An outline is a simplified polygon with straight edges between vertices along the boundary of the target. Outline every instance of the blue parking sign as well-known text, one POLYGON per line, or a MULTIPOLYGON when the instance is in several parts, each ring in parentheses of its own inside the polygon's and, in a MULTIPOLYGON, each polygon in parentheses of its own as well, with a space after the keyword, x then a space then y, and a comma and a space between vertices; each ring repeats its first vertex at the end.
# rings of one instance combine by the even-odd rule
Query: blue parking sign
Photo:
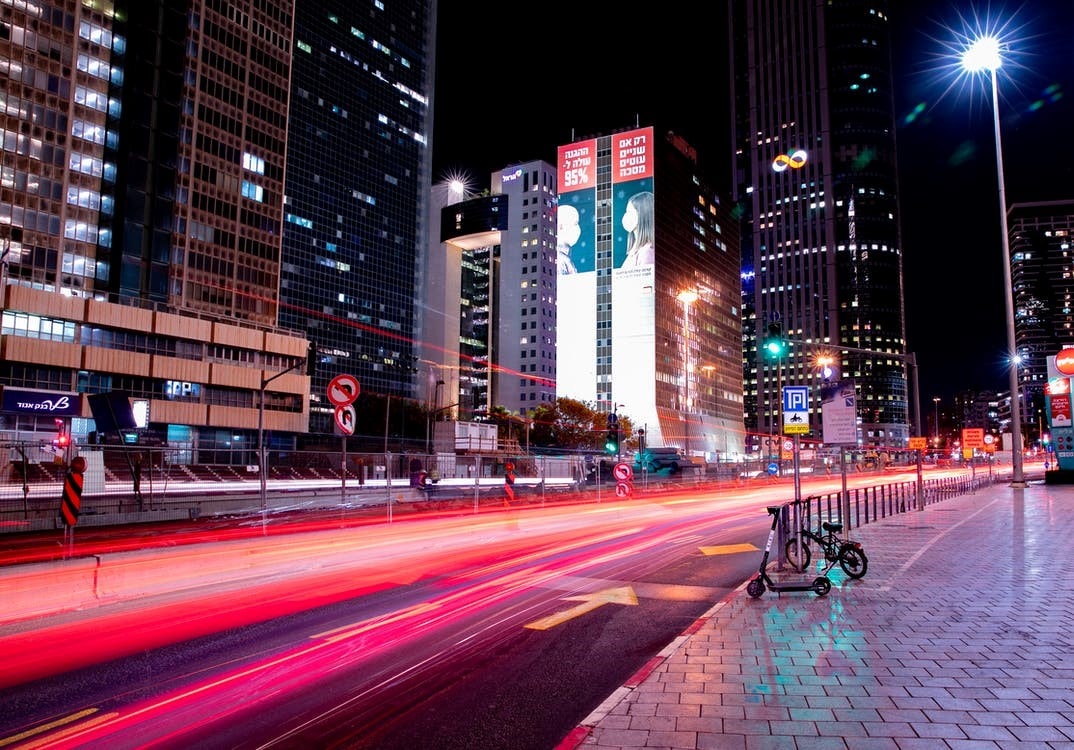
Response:
POLYGON ((809 407, 809 391, 808 386, 783 386, 783 407, 784 411, 795 412, 807 412, 809 407))

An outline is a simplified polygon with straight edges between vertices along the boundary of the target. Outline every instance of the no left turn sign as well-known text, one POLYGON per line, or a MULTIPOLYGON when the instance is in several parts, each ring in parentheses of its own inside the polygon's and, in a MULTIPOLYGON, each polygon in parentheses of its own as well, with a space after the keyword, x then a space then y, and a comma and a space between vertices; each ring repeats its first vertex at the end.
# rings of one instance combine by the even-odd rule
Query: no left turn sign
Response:
POLYGON ((327 390, 327 398, 335 406, 346 406, 353 403, 360 393, 360 387, 357 378, 352 375, 346 374, 341 374, 332 379, 329 384, 327 390))

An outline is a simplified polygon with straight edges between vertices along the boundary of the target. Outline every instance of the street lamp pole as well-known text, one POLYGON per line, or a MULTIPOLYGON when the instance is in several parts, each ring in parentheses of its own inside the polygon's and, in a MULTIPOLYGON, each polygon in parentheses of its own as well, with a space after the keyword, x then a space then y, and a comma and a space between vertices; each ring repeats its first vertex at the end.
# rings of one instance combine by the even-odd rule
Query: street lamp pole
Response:
POLYGON ((684 322, 683 329, 684 355, 684 397, 685 401, 684 438, 684 449, 688 457, 692 455, 690 449, 689 425, 691 416, 690 391, 690 365, 689 332, 689 314, 690 306, 698 300, 699 296, 696 290, 684 290, 679 292, 676 298, 683 303, 683 318, 684 322))
POLYGON ((1007 335, 1009 354, 1009 381, 1011 413, 1012 488, 1022 488, 1026 486, 1023 469, 1021 411, 1019 399, 1018 363, 1014 302, 1006 203, 998 94, 997 71, 1002 62, 1000 40, 993 36, 984 36, 973 41, 962 54, 962 67, 971 74, 985 69, 989 74, 993 109, 993 117, 1001 230, 1004 292, 1007 335))
POLYGON ((433 414, 439 413, 440 388, 445 384, 445 381, 438 379, 435 384, 434 393, 434 410, 427 413, 426 446, 426 453, 430 453, 430 428, 433 414))
POLYGON ((934 405, 935 434, 934 443, 935 447, 938 449, 940 445, 939 409, 940 397, 933 397, 934 405))

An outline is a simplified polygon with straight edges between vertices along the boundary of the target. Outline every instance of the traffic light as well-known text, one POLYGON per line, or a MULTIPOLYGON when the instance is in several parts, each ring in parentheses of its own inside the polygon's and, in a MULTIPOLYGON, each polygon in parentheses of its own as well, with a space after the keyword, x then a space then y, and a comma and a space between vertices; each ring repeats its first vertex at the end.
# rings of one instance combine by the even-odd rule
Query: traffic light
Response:
POLYGON ((786 348, 786 343, 783 339, 782 330, 782 324, 778 322, 773 322, 768 324, 767 329, 767 334, 764 340, 762 348, 766 357, 773 359, 779 359, 784 355, 786 348))
POLYGON ((619 429, 617 424, 615 427, 610 427, 607 432, 605 447, 606 452, 612 455, 618 455, 619 451, 619 429))
POLYGON ((310 377, 313 377, 316 371, 317 364, 319 357, 317 346, 315 342, 310 341, 308 347, 306 369, 305 374, 310 377))
POLYGON ((618 456, 619 452, 620 429, 617 414, 613 412, 608 415, 608 426, 605 444, 605 449, 608 454, 618 456))
POLYGON ((67 431, 67 425, 63 419, 55 418, 54 421, 57 431, 56 437, 52 441, 53 446, 58 449, 66 449, 70 443, 70 435, 67 431))

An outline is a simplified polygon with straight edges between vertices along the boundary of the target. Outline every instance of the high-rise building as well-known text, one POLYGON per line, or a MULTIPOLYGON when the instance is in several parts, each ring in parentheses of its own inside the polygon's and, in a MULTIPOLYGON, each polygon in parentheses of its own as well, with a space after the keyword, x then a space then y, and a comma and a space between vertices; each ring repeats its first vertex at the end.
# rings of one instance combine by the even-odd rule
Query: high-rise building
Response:
POLYGON ((747 428, 763 435, 782 431, 781 390, 786 385, 810 385, 813 398, 812 436, 821 438, 817 388, 823 381, 818 357, 834 357, 834 378, 856 384, 860 444, 905 448, 910 431, 906 338, 891 65, 889 3, 858 0, 788 0, 778 3, 755 0, 730 0, 730 28, 734 146, 734 199, 742 216, 743 294, 743 369, 747 428), (766 357, 758 351, 770 328, 790 344, 783 356, 766 357))
POLYGON ((17 3, 3 6, 0 58, 5 69, 0 224, 3 247, 3 352, 0 381, 4 388, 3 433, 11 439, 35 439, 55 429, 53 416, 69 420, 77 440, 94 430, 85 394, 124 393, 147 406, 146 438, 183 449, 193 462, 255 464, 259 427, 293 435, 306 429, 309 382, 299 369, 306 361, 307 339, 276 325, 292 20, 292 2, 189 2, 180 9, 165 0, 126 2, 17 3), (18 391, 57 396, 46 401, 68 405, 58 414, 23 413, 18 391))
POLYGON ((280 324, 304 332, 318 348, 319 361, 311 392, 310 432, 331 433, 334 407, 324 398, 328 381, 339 374, 356 376, 364 392, 409 398, 425 398, 416 386, 420 355, 416 349, 423 313, 418 301, 429 276, 424 264, 427 229, 424 219, 430 192, 432 110, 436 3, 432 0, 414 0, 366 5, 342 0, 296 0, 292 71, 280 299, 280 324))
POLYGON ((508 220, 506 229, 501 236, 495 282, 496 293, 492 300, 495 325, 496 359, 492 374, 493 406, 503 406, 514 415, 527 416, 538 406, 546 406, 555 400, 557 367, 556 265, 556 169, 546 162, 531 162, 497 171, 491 177, 491 191, 507 197, 508 220))
POLYGON ((425 393, 435 393, 433 387, 439 380, 448 385, 461 420, 471 420, 488 414, 490 408, 500 407, 523 418, 537 407, 554 401, 556 393, 556 170, 546 162, 536 161, 505 168, 491 174, 491 189, 479 196, 456 194, 453 203, 445 185, 437 191, 442 209, 433 224, 438 228, 438 242, 431 243, 429 267, 436 270, 424 300, 426 327, 419 369, 426 376, 425 393))
POLYGON ((1016 203, 1008 209, 1012 285, 1014 294, 1016 349, 1021 358, 1018 369, 1022 420, 1028 427, 1022 434, 1039 436, 1045 404, 1045 386, 1048 380, 1047 360, 1064 348, 1074 346, 1074 274, 1071 267, 1074 256, 1074 199, 1016 203))
POLYGON ((680 447, 694 455, 729 456, 742 453, 741 338, 738 229, 735 219, 701 177, 694 148, 673 133, 657 138, 652 127, 642 127, 559 146, 558 155, 557 255, 560 265, 557 283, 557 395, 590 403, 603 412, 628 414, 635 427, 645 429, 647 445, 680 447))

